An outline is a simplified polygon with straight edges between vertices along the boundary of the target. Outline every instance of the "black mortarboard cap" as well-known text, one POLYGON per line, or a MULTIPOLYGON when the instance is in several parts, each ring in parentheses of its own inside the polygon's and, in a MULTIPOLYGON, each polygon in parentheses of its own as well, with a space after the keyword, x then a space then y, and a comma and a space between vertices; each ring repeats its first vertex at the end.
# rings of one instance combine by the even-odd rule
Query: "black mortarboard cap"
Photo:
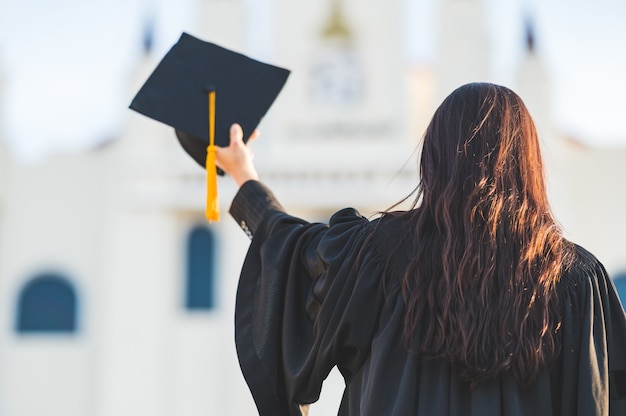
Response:
POLYGON ((216 146, 228 146, 230 126, 234 123, 239 123, 243 129, 245 142, 249 138, 283 87, 289 74, 288 70, 254 60, 243 55, 183 33, 178 41, 167 53, 131 102, 130 108, 149 117, 174 127, 179 141, 186 152, 207 171, 207 193, 206 216, 209 221, 218 221, 219 213, 215 160, 216 146))
POLYGON ((270 107, 283 87, 289 75, 289 70, 257 61, 241 54, 183 33, 177 42, 167 53, 133 99, 130 108, 151 118, 173 127, 184 150, 201 166, 205 167, 209 139, 208 114, 208 92, 212 90, 216 92, 215 109, 215 144, 219 146, 228 146, 230 126, 234 123, 239 123, 244 131, 244 142, 248 139, 270 107))

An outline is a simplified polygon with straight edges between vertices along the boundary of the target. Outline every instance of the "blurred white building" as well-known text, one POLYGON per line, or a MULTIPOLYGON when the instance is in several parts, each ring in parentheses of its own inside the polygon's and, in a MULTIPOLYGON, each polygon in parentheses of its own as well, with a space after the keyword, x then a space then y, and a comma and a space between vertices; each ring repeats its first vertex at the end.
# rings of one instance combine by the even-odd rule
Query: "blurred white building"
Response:
MULTIPOLYGON (((233 312, 238 273, 250 241, 226 213, 235 189, 229 178, 219 180, 223 219, 211 225, 204 220, 204 173, 179 147, 172 130, 133 112, 123 135, 85 153, 59 154, 33 166, 16 163, 0 143, 0 395, 0 415, 9 416, 254 415, 255 408, 238 368, 233 335, 233 312)), ((325 220, 334 211, 350 204, 366 215, 385 209, 409 193, 417 184, 416 145, 430 116, 443 97, 465 81, 489 81, 490 48, 483 24, 485 11, 480 0, 443 0, 440 8, 438 62, 433 66, 407 68, 402 49, 401 1, 329 0, 320 2, 273 0, 265 55, 273 63, 293 70, 289 81, 261 127, 264 133, 254 146, 260 174, 290 211, 310 220, 325 220)), ((626 149, 591 149, 559 134, 550 121, 549 71, 534 50, 530 31, 526 57, 520 65, 516 89, 534 114, 545 143, 553 205, 569 237, 593 251, 614 275, 626 270, 626 175, 622 172, 626 149)), ((249 3, 242 0, 201 0, 194 35, 249 54, 245 24, 249 3)), ((333 375, 312 415, 333 414, 341 396, 341 379, 333 375)), ((147 55, 129 83, 129 98, 136 92, 161 57, 147 55)))

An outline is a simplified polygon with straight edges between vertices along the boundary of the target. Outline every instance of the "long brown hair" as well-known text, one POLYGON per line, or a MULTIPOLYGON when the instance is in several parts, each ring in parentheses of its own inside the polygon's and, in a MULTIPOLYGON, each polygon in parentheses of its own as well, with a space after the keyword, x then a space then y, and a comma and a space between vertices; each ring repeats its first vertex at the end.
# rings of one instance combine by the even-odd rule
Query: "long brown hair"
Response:
POLYGON ((531 382, 559 351, 555 285, 569 260, 570 244, 564 238, 552 215, 547 198, 538 135, 530 114, 521 99, 506 87, 485 83, 472 83, 460 87, 444 100, 433 116, 424 137, 420 167, 421 180, 415 204, 420 206, 411 211, 416 252, 407 268, 401 285, 406 307, 404 341, 426 357, 439 357, 449 360, 458 370, 461 377, 475 384, 510 370, 520 382, 531 382))

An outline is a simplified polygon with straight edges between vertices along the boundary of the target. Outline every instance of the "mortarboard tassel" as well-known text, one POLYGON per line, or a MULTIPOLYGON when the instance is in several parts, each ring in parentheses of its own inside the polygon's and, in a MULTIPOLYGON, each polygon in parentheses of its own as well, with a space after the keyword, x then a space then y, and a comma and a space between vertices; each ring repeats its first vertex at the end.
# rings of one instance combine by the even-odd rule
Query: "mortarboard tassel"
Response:
POLYGON ((215 160, 216 147, 214 142, 215 130, 215 90, 210 90, 208 96, 209 120, 209 144, 207 148, 206 166, 207 184, 206 218, 210 221, 219 221, 219 207, 217 185, 217 174, 215 160))

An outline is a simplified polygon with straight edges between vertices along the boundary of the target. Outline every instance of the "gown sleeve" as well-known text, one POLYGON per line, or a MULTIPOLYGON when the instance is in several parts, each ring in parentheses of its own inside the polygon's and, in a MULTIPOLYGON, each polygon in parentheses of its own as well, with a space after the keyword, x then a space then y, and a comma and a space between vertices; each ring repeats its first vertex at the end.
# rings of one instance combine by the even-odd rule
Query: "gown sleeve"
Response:
POLYGON ((611 416, 626 415, 626 317, 612 281, 599 261, 590 253, 578 246, 580 265, 574 275, 565 276, 560 295, 563 307, 563 326, 561 375, 563 386, 561 393, 561 415, 607 415, 611 416))
POLYGON ((243 220, 253 238, 242 269, 237 294, 235 320, 235 337, 240 366, 261 416, 301 415, 299 405, 317 402, 323 381, 335 365, 347 380, 356 372, 369 355, 369 346, 377 326, 378 316, 383 300, 375 269, 377 262, 374 255, 361 256, 360 249, 368 233, 370 222, 353 209, 345 209, 336 213, 327 224, 309 223, 285 213, 267 188, 258 182, 249 182, 242 187, 233 202, 231 213, 240 224, 243 220))

